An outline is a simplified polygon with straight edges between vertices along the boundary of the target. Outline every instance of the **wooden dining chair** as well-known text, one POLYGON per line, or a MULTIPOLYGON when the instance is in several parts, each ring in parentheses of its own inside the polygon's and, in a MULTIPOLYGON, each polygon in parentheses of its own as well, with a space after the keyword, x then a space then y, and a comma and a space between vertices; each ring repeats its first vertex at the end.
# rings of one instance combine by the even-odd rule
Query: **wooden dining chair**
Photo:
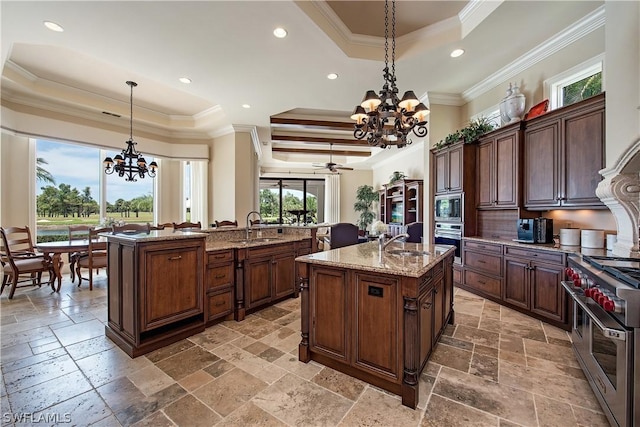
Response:
MULTIPOLYGON (((89 231, 92 227, 88 225, 68 225, 68 241, 77 240, 83 240, 88 239, 89 231)), ((68 259, 70 271, 70 275, 72 283, 75 282, 75 265, 79 257, 86 254, 88 252, 74 252, 68 254, 68 259)))
POLYGON ((423 231, 423 222, 414 222, 406 225, 406 233, 410 236, 406 238, 406 242, 415 243, 422 243, 423 231))
POLYGON ((216 227, 237 227, 238 225, 237 220, 232 220, 234 221, 228 220, 226 220, 218 221, 216 219, 215 223, 216 227))
POLYGON ((80 256, 76 262, 76 271, 79 281, 78 287, 82 285, 82 280, 89 280, 89 289, 92 290, 93 286, 93 272, 95 268, 98 272, 100 268, 107 268, 107 241, 98 241, 100 233, 106 233, 113 230, 107 226, 103 228, 97 228, 89 230, 89 242, 87 254, 80 256), (89 278, 82 278, 81 271, 82 267, 88 269, 89 278))
POLYGON ((200 221, 196 223, 188 222, 177 223, 173 222, 173 228, 176 229, 201 229, 201 223, 200 221))
POLYGON ((41 286, 42 272, 49 272, 49 284, 51 284, 54 276, 52 263, 50 259, 41 254, 36 252, 33 245, 30 231, 28 226, 23 227, 0 227, 0 261, 4 272, 0 295, 6 286, 11 284, 11 288, 9 292, 9 299, 13 298, 15 291, 18 287, 18 283, 27 282, 31 284, 20 286, 41 286), (29 276, 20 280, 20 276, 29 276))
POLYGON ((330 234, 330 239, 329 244, 331 249, 339 248, 355 244, 357 244, 359 240, 358 237, 358 228, 356 225, 349 223, 337 223, 331 227, 330 234))
POLYGON ((173 228, 173 223, 158 223, 155 227, 151 227, 151 229, 161 230, 166 229, 173 228))
POLYGON ((250 220, 250 224, 251 226, 255 225, 259 225, 264 223, 259 219, 255 219, 257 220, 250 220))

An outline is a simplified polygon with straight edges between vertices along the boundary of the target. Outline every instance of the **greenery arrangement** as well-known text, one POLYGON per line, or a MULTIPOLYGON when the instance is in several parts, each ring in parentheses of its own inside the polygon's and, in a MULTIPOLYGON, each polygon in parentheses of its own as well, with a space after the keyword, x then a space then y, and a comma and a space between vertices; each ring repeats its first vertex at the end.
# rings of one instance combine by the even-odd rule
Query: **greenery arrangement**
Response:
POLYGON ((374 191, 372 185, 363 185, 357 188, 356 201, 354 204, 354 209, 356 212, 360 212, 360 217, 357 222, 357 224, 360 230, 366 230, 369 225, 373 222, 376 214, 372 209, 373 207, 373 203, 378 201, 378 193, 374 191))
POLYGON ((403 173, 398 171, 394 171, 390 177, 390 181, 389 182, 390 184, 396 181, 401 180, 407 177, 408 176, 403 173))
POLYGON ((435 149, 439 149, 459 141, 464 141, 464 143, 474 143, 483 135, 495 129, 494 124, 490 122, 486 117, 481 117, 470 122, 467 126, 448 135, 442 140, 435 145, 435 149))

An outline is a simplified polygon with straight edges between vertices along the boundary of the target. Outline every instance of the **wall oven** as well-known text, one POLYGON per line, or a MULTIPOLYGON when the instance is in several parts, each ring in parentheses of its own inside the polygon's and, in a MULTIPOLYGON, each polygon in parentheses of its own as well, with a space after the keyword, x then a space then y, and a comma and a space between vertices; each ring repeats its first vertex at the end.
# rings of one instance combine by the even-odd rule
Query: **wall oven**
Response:
POLYGON ((460 264, 461 262, 461 253, 462 231, 462 224, 435 222, 434 241, 435 244, 442 244, 455 246, 454 262, 460 264))
POLYGON ((640 362, 640 311, 640 259, 627 259, 570 255, 568 264, 567 273, 568 280, 561 282, 573 302, 572 344, 578 360, 595 394, 612 426, 628 427, 640 425, 640 362))
POLYGON ((434 221, 462 222, 463 197, 463 193, 456 193, 458 194, 439 195, 435 196, 434 205, 434 221))

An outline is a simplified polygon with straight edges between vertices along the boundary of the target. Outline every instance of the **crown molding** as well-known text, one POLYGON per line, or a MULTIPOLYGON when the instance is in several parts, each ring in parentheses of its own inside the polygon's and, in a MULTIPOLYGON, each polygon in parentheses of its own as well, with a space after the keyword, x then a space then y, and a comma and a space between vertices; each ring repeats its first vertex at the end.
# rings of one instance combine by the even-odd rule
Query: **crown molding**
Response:
POLYGON ((571 26, 553 36, 527 53, 491 75, 462 93, 462 98, 467 102, 476 98, 507 80, 515 76, 585 36, 605 25, 605 7, 604 4, 571 26))
POLYGON ((455 106, 460 106, 464 105, 467 101, 459 94, 453 93, 447 93, 429 92, 428 95, 429 105, 433 104, 455 106))
POLYGON ((237 133, 249 133, 250 135, 255 152, 259 160, 261 159, 263 154, 262 149, 262 145, 261 145, 257 130, 257 126, 252 125, 236 124, 232 125, 233 130, 237 133))

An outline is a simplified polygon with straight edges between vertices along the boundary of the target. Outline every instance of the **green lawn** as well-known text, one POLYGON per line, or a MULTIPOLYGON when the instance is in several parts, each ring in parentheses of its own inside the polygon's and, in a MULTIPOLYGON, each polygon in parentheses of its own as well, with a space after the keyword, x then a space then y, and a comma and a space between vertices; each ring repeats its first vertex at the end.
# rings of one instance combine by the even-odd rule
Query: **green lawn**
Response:
MULTIPOLYGON (((37 227, 39 232, 37 238, 38 243, 50 241, 59 241, 67 239, 67 227, 70 225, 78 225, 82 224, 93 225, 99 225, 102 221, 99 215, 95 214, 88 217, 64 217, 60 216, 56 217, 37 217, 37 227)), ((122 216, 118 213, 107 215, 117 221, 123 221, 129 223, 153 223, 153 212, 140 212, 137 217, 134 212, 128 217, 122 216)))

